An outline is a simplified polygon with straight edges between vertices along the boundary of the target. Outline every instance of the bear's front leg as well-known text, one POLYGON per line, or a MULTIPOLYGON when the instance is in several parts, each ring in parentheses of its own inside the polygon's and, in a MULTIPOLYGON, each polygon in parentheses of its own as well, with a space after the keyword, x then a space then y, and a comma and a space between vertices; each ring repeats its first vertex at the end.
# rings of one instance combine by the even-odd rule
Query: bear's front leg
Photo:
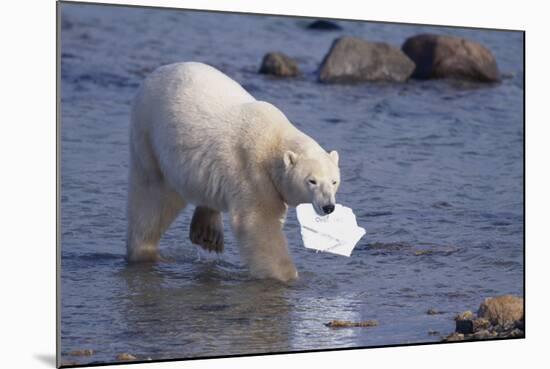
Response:
POLYGON ((251 274, 256 277, 261 278, 274 278, 285 282, 297 278, 298 274, 295 266, 289 254, 287 243, 283 230, 283 220, 286 212, 286 208, 276 210, 265 208, 242 211, 233 211, 231 215, 232 227, 239 244, 240 254, 249 268, 251 274))

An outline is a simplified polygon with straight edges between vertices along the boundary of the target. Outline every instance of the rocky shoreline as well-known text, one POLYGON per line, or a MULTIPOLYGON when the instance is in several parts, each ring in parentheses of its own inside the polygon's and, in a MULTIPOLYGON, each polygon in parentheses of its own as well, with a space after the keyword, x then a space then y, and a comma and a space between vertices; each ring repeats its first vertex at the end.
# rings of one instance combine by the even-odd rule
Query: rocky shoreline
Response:
POLYGON ((481 304, 476 314, 470 311, 466 311, 456 316, 455 320, 456 326, 454 332, 441 340, 444 342, 452 342, 472 340, 479 340, 503 338, 521 338, 525 336, 524 302, 523 298, 510 295, 505 295, 486 299, 481 304))

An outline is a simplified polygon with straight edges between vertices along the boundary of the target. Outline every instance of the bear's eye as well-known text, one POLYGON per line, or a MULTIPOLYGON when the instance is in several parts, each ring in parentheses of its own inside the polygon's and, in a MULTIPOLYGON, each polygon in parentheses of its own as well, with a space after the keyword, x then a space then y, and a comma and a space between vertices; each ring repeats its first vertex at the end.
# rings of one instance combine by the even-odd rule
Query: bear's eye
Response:
POLYGON ((337 181, 333 181, 332 184, 335 185, 337 184, 337 181))
POLYGON ((313 185, 316 185, 317 184, 316 180, 312 179, 309 179, 308 182, 313 185))

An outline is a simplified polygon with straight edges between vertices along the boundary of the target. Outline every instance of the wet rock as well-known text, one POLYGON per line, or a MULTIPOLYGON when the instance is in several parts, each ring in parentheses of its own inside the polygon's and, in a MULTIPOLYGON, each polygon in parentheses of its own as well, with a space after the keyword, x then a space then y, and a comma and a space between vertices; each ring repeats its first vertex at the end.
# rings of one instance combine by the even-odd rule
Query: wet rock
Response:
POLYGON ((466 334, 471 334, 489 328, 491 324, 488 320, 481 318, 473 319, 473 314, 469 311, 458 316, 455 320, 456 325, 455 332, 466 334))
POLYGON ((472 321, 473 327, 473 331, 476 332, 482 330, 487 329, 491 326, 490 322, 486 319, 482 318, 479 318, 472 321))
POLYGON ((472 338, 477 339, 485 339, 494 338, 496 335, 497 334, 486 329, 485 329, 477 331, 473 334, 472 338))
POLYGON ((134 355, 127 353, 120 353, 122 354, 117 355, 116 359, 120 361, 130 361, 137 360, 137 359, 134 355))
POLYGON ((524 330, 518 329, 516 328, 509 332, 509 337, 515 338, 518 337, 524 337, 524 334, 525 336, 524 330))
POLYGON ((458 319, 455 321, 456 325, 455 332, 461 333, 464 334, 470 334, 474 332, 473 321, 474 320, 468 319, 458 319))
POLYGON ((407 39, 402 46, 402 50, 416 65, 412 78, 424 79, 439 78, 449 78, 464 79, 482 82, 496 82, 500 80, 499 71, 495 59, 490 50, 478 43, 458 37, 429 34, 420 34, 407 39))
POLYGON ((466 311, 457 315, 455 318, 455 320, 473 320, 474 318, 472 311, 467 310, 469 311, 466 311))
POLYGON ((460 314, 455 317, 456 325, 454 333, 442 340, 444 341, 455 341, 459 339, 459 334, 463 336, 461 340, 501 338, 511 338, 524 337, 524 322, 523 299, 515 296, 507 295, 487 299, 481 304, 476 318, 471 311, 467 311, 460 314))
POLYGON ((378 326, 378 321, 374 320, 369 320, 361 322, 355 322, 339 320, 332 320, 331 322, 327 323, 325 323, 325 326, 332 328, 336 328, 357 327, 371 327, 378 326))
POLYGON ((479 317, 487 319, 494 325, 502 325, 516 322, 522 319, 524 315, 523 306, 523 298, 510 295, 505 295, 492 298, 487 298, 480 306, 478 312, 479 317))
POLYGON ((452 207, 453 206, 449 203, 445 201, 439 201, 432 204, 433 209, 434 208, 439 209, 443 209, 452 207))
POLYGON ((279 52, 270 52, 265 55, 258 73, 272 75, 280 77, 294 77, 300 74, 300 72, 296 61, 284 54, 279 52))
POLYGON ((90 356, 94 354, 94 351, 91 349, 84 349, 82 350, 74 350, 69 352, 68 355, 73 356, 90 356))
POLYGON ((319 81, 327 83, 352 83, 368 81, 396 81, 401 82, 407 80, 413 71, 415 67, 414 63, 400 50, 385 43, 371 42, 356 38, 347 36, 336 39, 333 43, 330 50, 324 58, 319 69, 319 81))
POLYGON ((326 20, 316 20, 308 25, 307 28, 312 30, 333 31, 341 30, 342 28, 341 26, 336 23, 332 21, 326 20))

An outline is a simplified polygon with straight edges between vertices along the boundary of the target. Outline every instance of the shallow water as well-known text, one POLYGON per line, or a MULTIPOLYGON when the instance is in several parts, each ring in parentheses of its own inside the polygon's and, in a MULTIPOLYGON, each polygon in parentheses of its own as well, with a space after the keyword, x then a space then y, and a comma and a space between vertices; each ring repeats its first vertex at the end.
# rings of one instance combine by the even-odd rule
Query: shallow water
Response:
POLYGON ((430 329, 444 335, 454 330, 453 314, 477 307, 483 298, 506 293, 523 295, 523 39, 520 33, 373 23, 341 22, 343 32, 314 32, 306 30, 307 19, 61 4, 61 359, 81 363, 114 361, 118 353, 128 352, 141 359, 178 358, 440 341, 440 334, 428 335, 430 329), (285 230, 301 279, 290 285, 250 279, 239 260, 233 237, 226 225, 226 253, 218 258, 198 252, 187 238, 192 206, 183 212, 161 240, 161 250, 170 263, 130 266, 125 263, 125 216, 129 104, 143 78, 161 64, 188 60, 202 61, 217 67, 239 82, 257 98, 274 103, 301 129, 327 149, 339 150, 342 182, 337 201, 353 208, 367 233, 349 258, 307 250, 302 246, 294 208, 290 211, 285 230), (399 46, 407 36, 424 31, 463 36, 480 42, 493 50, 500 68, 507 76, 501 84, 488 86, 446 81, 412 81, 401 84, 322 85, 315 82, 315 70, 334 38, 344 33, 399 46), (264 53, 275 50, 284 52, 298 59, 303 74, 299 79, 279 80, 256 73, 264 53), (334 319, 359 321, 376 318, 380 325, 372 328, 330 329, 322 324, 334 319), (71 357, 69 351, 90 348, 96 352, 91 357, 71 357), (444 312, 438 316, 425 314, 430 307, 444 312))

